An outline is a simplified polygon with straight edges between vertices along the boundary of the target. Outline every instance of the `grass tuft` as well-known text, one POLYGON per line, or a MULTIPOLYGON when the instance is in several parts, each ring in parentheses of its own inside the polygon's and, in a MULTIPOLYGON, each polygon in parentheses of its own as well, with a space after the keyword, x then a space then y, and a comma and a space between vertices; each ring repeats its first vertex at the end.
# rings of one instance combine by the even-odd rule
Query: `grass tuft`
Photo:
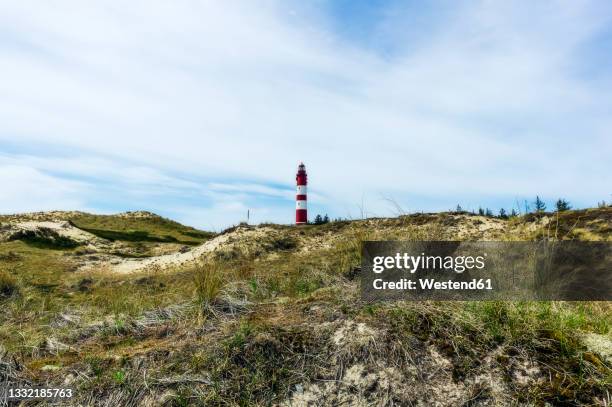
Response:
POLYGON ((200 304, 205 305, 211 304, 218 296, 224 284, 223 275, 223 269, 218 261, 205 261, 200 263, 199 263, 194 267, 193 278, 196 296, 200 304))
POLYGON ((339 263, 338 267, 341 274, 349 273, 355 268, 360 266, 361 262, 361 255, 362 247, 364 242, 373 239, 373 234, 367 230, 363 229, 355 229, 347 234, 346 238, 342 239, 336 247, 337 254, 336 258, 339 259, 339 263))
POLYGON ((16 279, 5 271, 0 270, 0 297, 11 297, 19 292, 19 287, 16 279))

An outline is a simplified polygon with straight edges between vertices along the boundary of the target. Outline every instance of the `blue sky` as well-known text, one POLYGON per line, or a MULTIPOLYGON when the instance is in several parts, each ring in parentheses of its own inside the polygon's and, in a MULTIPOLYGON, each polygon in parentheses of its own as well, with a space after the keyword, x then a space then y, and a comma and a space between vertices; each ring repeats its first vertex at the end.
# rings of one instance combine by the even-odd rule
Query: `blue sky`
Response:
POLYGON ((601 1, 506 2, 326 1, 173 1, 34 2, 25 1, 0 4, 0 184, 0 213, 59 209, 111 213, 144 208, 201 228, 217 230, 245 219, 248 208, 254 221, 293 222, 294 177, 297 164, 302 159, 309 169, 309 214, 326 213, 333 217, 387 216, 399 212, 448 210, 459 204, 466 209, 511 207, 538 194, 551 204, 562 196, 578 207, 594 206, 601 200, 610 201, 612 137, 612 3, 601 1))

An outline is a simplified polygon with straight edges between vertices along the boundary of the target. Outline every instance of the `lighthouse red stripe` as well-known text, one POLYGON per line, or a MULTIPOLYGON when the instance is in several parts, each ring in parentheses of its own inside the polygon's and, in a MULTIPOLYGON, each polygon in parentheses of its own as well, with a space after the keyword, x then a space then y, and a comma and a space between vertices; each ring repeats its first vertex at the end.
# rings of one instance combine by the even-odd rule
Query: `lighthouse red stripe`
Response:
POLYGON ((296 195, 296 200, 307 200, 307 195, 296 195))
POLYGON ((296 210, 296 223, 307 223, 307 211, 304 209, 300 209, 296 210))

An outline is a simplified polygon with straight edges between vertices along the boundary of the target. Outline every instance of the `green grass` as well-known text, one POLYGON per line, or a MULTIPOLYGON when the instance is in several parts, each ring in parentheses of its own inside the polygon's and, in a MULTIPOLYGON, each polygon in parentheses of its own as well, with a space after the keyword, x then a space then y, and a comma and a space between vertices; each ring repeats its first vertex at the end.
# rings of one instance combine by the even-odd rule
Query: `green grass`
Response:
POLYGON ((109 274, 103 271, 74 272, 74 266, 62 251, 40 249, 18 241, 0 244, 0 258, 6 257, 19 259, 8 261, 0 261, 0 285, 4 284, 6 293, 11 292, 10 296, 0 295, 0 306, 4 309, 0 316, 0 342, 11 351, 21 352, 39 344, 51 333, 61 333, 63 329, 56 329, 50 326, 60 313, 79 314, 80 325, 102 320, 109 316, 135 317, 148 310, 183 302, 193 297, 193 276, 191 271, 151 274, 142 273, 126 276, 109 274))
POLYGON ((196 229, 162 217, 154 216, 141 218, 121 217, 114 215, 100 215, 82 214, 69 219, 77 227, 100 237, 111 240, 150 242, 165 242, 187 244, 193 245, 201 243, 213 237, 214 233, 202 231, 196 229))

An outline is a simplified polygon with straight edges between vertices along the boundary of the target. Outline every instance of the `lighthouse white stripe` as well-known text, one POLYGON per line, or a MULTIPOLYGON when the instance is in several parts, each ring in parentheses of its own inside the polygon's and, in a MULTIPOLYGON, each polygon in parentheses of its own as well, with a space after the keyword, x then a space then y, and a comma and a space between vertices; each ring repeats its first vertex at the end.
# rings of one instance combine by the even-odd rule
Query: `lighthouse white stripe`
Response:
POLYGON ((297 200, 296 203, 296 209, 307 209, 307 201, 305 200, 297 200))
POLYGON ((306 195, 307 193, 307 186, 305 185, 297 185, 297 195, 306 195))

